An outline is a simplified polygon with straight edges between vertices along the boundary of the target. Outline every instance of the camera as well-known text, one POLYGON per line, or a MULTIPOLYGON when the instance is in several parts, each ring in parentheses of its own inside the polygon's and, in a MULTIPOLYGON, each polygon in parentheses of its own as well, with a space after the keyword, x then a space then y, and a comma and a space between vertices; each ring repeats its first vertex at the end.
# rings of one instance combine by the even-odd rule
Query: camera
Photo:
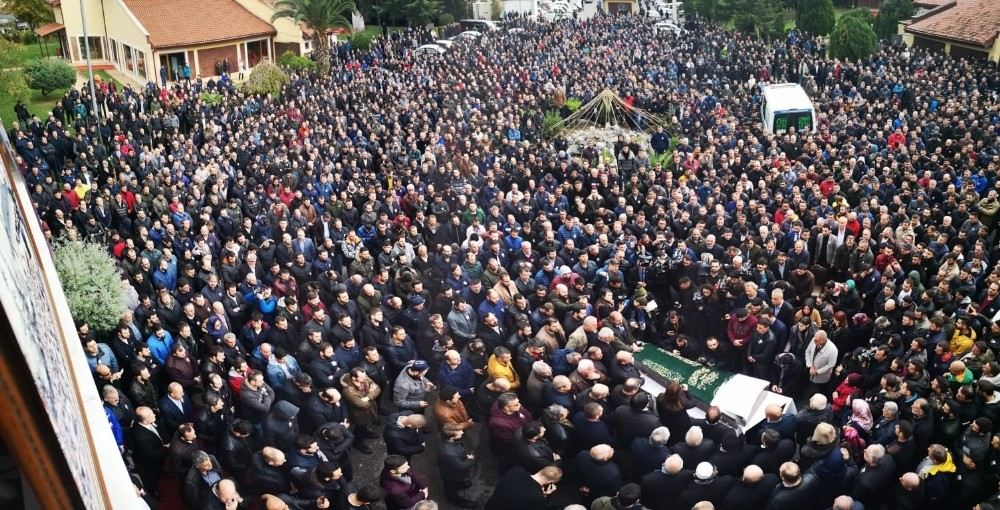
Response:
POLYGON ((877 347, 870 347, 866 349, 864 348, 858 348, 855 352, 854 356, 856 360, 864 366, 867 366, 874 358, 875 354, 877 350, 877 347))

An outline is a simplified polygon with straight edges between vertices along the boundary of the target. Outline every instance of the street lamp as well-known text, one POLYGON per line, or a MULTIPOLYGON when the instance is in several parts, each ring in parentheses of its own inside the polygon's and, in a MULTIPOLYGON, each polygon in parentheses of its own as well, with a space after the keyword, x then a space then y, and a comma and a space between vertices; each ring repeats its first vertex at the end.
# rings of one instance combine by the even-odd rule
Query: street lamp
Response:
POLYGON ((86 18, 84 6, 84 0, 79 0, 80 6, 81 20, 83 33, 88 75, 89 86, 91 94, 92 105, 95 118, 95 126, 96 124, 96 120, 99 116, 99 112, 96 97, 96 92, 94 82, 94 78, 88 32, 87 29, 86 18))

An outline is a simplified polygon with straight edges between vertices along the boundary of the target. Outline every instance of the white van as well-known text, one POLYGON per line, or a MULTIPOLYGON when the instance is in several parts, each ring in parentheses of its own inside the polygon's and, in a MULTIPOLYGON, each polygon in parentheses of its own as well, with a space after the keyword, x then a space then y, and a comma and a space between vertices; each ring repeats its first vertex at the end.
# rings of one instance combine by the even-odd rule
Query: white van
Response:
POLYGON ((793 83, 767 85, 763 89, 761 108, 761 119, 767 132, 775 134, 783 134, 790 128, 795 128, 796 132, 817 132, 815 109, 810 99, 800 85, 793 83))

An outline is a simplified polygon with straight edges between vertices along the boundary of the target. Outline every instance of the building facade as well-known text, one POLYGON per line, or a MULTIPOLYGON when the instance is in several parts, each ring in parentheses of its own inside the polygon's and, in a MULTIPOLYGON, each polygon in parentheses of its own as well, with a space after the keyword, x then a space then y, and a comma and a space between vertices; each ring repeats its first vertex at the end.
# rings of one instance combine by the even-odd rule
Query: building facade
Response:
POLYGON ((36 33, 41 36, 58 37, 61 56, 69 60, 77 67, 86 66, 86 51, 88 44, 92 61, 96 69, 116 69, 141 83, 148 81, 160 82, 165 74, 167 81, 182 79, 184 66, 189 66, 192 79, 218 76, 225 67, 234 75, 246 72, 263 59, 276 59, 287 50, 304 55, 311 50, 301 27, 289 18, 270 21, 274 11, 273 0, 49 0, 56 22, 37 28, 36 33), (84 38, 83 14, 86 15, 87 39, 84 38))

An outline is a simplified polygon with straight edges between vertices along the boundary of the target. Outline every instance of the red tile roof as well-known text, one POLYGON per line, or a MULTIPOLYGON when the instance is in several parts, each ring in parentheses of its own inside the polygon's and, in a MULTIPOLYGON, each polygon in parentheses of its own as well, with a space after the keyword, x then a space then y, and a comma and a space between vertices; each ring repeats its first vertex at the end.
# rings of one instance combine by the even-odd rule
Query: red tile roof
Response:
POLYGON ((257 17, 233 0, 124 0, 125 4, 148 31, 151 46, 155 49, 197 45, 271 35, 277 34, 273 26, 257 17))
POLYGON ((983 47, 990 47, 996 39, 1000 33, 1000 8, 995 0, 958 0, 930 12, 913 22, 907 27, 907 31, 926 36, 951 40, 962 43, 983 47))
POLYGON ((64 25, 59 23, 50 23, 40 26, 34 30, 34 33, 40 37, 44 37, 57 32, 64 29, 64 25))

